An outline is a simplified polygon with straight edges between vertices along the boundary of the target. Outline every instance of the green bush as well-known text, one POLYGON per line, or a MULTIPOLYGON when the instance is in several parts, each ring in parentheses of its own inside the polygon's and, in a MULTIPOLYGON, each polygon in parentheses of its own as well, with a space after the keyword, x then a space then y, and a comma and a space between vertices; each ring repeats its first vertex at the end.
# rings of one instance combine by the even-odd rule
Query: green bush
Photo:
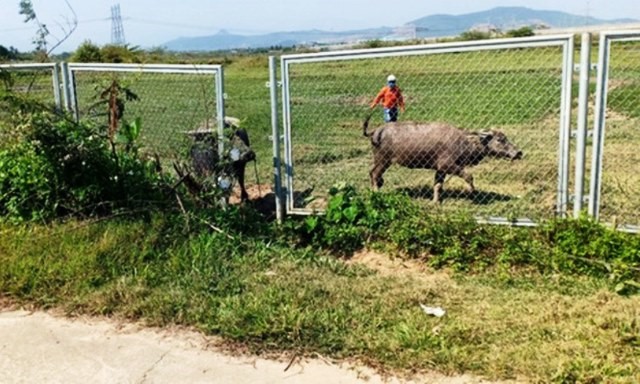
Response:
POLYGON ((131 143, 111 147, 103 134, 87 123, 78 123, 59 115, 45 111, 25 114, 22 121, 10 128, 20 132, 22 140, 17 145, 0 151, 0 204, 0 213, 12 220, 48 219, 71 214, 80 215, 107 214, 119 209, 148 207, 163 200, 162 188, 165 183, 164 177, 157 172, 155 163, 140 158, 135 147, 131 143))
POLYGON ((294 228, 303 244, 311 244, 329 249, 342 254, 349 254, 363 247, 367 240, 383 239, 387 237, 393 221, 404 216, 410 216, 416 213, 418 208, 404 195, 375 193, 359 194, 353 186, 342 184, 332 187, 329 192, 330 198, 325 216, 310 216, 294 228))
POLYGON ((103 61, 102 53, 100 47, 90 41, 85 41, 78 47, 71 57, 69 61, 76 62, 87 63, 98 62, 98 63, 103 61))
POLYGON ((29 143, 22 143, 12 148, 0 151, 0 215, 13 219, 40 220, 49 218, 55 209, 55 201, 49 181, 53 178, 54 171, 48 161, 42 157, 37 155, 35 147, 29 143))
POLYGON ((460 35, 460 39, 464 41, 468 41, 483 40, 490 39, 492 36, 490 32, 487 32, 472 30, 468 31, 465 31, 460 35))
POLYGON ((561 274, 605 278, 612 282, 616 291, 620 293, 632 293, 640 290, 640 237, 611 230, 588 218, 576 220, 566 219, 548 222, 536 228, 515 228, 480 225, 468 214, 448 215, 436 213, 425 214, 409 197, 397 194, 369 193, 359 194, 353 186, 341 185, 331 189, 326 215, 320 216, 310 216, 301 221, 292 221, 285 227, 293 232, 298 245, 324 249, 341 254, 350 254, 368 245, 379 243, 390 246, 407 257, 422 258, 433 268, 447 268, 460 272, 510 274, 515 271, 548 275, 561 274))
POLYGON ((127 45, 123 45, 107 44, 101 48, 100 52, 102 57, 103 62, 108 63, 142 63, 141 53, 137 47, 131 47, 127 45))
POLYGON ((534 36, 535 34, 534 30, 530 27, 527 26, 516 29, 507 31, 505 35, 508 37, 512 37, 516 38, 523 37, 527 37, 534 36))

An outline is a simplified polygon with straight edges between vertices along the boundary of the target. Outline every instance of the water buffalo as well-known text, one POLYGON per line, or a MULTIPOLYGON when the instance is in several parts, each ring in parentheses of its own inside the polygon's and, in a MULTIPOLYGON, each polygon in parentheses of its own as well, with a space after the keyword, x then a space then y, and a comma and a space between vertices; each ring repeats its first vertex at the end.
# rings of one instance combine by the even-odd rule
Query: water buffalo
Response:
POLYGON ((217 131, 206 127, 199 128, 186 133, 194 139, 190 151, 192 167, 195 175, 202 179, 215 177, 219 186, 227 190, 231 185, 230 177, 236 179, 241 189, 241 201, 246 201, 249 197, 245 187, 245 169, 248 162, 256 159, 255 153, 251 148, 248 134, 246 130, 238 127, 236 118, 225 117, 225 128, 231 128, 232 132, 226 145, 227 151, 224 155, 219 157, 217 143, 217 131))
POLYGON ((363 123, 363 132, 366 137, 370 137, 374 154, 374 163, 370 173, 371 184, 373 189, 379 189, 383 184, 383 174, 393 163, 409 168, 432 169, 436 170, 433 197, 434 203, 439 201, 445 178, 447 174, 457 175, 466 181, 472 193, 475 189, 472 175, 465 171, 465 167, 476 165, 486 157, 507 158, 513 160, 522 158, 522 153, 516 146, 509 142, 505 134, 497 130, 470 133, 445 123, 428 123, 408 122, 388 123, 372 131, 368 130, 369 116, 363 123))

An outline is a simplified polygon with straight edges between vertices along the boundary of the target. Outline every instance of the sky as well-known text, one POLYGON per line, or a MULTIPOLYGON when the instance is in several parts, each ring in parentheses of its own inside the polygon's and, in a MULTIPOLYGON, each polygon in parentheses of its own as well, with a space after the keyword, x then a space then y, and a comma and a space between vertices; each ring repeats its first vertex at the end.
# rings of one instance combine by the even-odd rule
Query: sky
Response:
MULTIPOLYGON (((156 47, 176 38, 213 35, 221 30, 239 34, 260 34, 272 32, 317 29, 336 31, 386 26, 392 27, 399 26, 416 19, 434 14, 450 14, 457 15, 487 10, 499 6, 522 6, 542 10, 557 10, 579 15, 587 15, 601 19, 632 18, 640 20, 640 5, 637 0, 474 0, 428 1, 424 0, 209 0, 67 0, 77 15, 78 28, 55 52, 73 51, 82 42, 88 40, 99 45, 111 42, 111 7, 119 3, 123 22, 124 35, 127 43, 144 48, 156 47)), ((33 50, 32 40, 35 35, 36 27, 32 24, 25 24, 23 15, 19 15, 19 0, 0 0, 0 45, 12 46, 21 51, 33 50)), ((73 14, 64 0, 32 0, 35 12, 51 33, 50 41, 55 42, 62 36, 73 14)))

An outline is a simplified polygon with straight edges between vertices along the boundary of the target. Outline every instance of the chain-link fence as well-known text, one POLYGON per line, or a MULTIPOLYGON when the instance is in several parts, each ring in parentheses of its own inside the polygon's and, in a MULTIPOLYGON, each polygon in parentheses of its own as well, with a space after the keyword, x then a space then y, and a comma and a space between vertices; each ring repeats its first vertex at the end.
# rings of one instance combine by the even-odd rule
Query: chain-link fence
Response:
POLYGON ((13 92, 27 94, 34 99, 46 104, 50 104, 55 105, 58 109, 62 107, 60 91, 60 85, 58 65, 55 63, 24 63, 22 64, 0 64, 0 86, 13 92))
POLYGON ((593 163, 591 175, 590 213, 604 221, 629 230, 638 231, 640 227, 640 140, 640 31, 633 32, 618 32, 602 33, 600 40, 600 59, 598 65, 599 74, 597 84, 593 163))
MULTIPOLYGON (((403 192, 427 204, 434 199, 434 182, 446 174, 441 203, 429 207, 470 211, 482 217, 530 218, 550 217, 566 211, 569 182, 569 136, 573 36, 553 36, 544 38, 441 44, 332 53, 282 56, 285 145, 285 162, 287 173, 287 211, 302 213, 325 208, 327 190, 336 182, 343 181, 364 189, 372 185, 370 170, 374 169, 373 185, 384 170, 382 190, 403 192), (397 123, 373 134, 371 139, 363 137, 363 121, 369 113, 371 104, 390 74, 395 75, 406 104, 406 112, 401 112, 397 123), (409 121, 419 124, 439 122, 461 129, 417 127, 409 121), (467 173, 473 175, 475 191, 471 192, 463 177, 467 173), (513 144, 513 153, 505 153, 503 137, 513 144), (518 149, 524 154, 516 161, 518 149)), ((384 125, 382 108, 376 107, 370 123, 370 132, 384 125)))
POLYGON ((219 136, 222 136, 222 121, 224 114, 222 68, 218 65, 141 65, 119 64, 68 64, 67 78, 69 82, 67 102, 78 118, 91 121, 106 128, 109 123, 109 103, 112 96, 122 104, 118 109, 121 119, 132 122, 137 118, 141 119, 140 144, 146 153, 158 154, 163 162, 185 158, 192 143, 191 131, 206 129, 218 130, 219 136))

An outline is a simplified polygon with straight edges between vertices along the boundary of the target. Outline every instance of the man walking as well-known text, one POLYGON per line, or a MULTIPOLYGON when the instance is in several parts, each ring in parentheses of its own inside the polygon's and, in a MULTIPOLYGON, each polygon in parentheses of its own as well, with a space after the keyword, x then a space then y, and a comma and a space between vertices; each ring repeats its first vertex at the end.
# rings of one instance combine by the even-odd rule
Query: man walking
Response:
POLYGON ((396 77, 392 74, 387 77, 387 85, 383 87, 374 100, 371 105, 371 109, 373 109, 381 102, 384 109, 384 118, 385 122, 396 122, 398 117, 398 107, 403 113, 405 109, 404 99, 401 90, 396 84, 396 77))

